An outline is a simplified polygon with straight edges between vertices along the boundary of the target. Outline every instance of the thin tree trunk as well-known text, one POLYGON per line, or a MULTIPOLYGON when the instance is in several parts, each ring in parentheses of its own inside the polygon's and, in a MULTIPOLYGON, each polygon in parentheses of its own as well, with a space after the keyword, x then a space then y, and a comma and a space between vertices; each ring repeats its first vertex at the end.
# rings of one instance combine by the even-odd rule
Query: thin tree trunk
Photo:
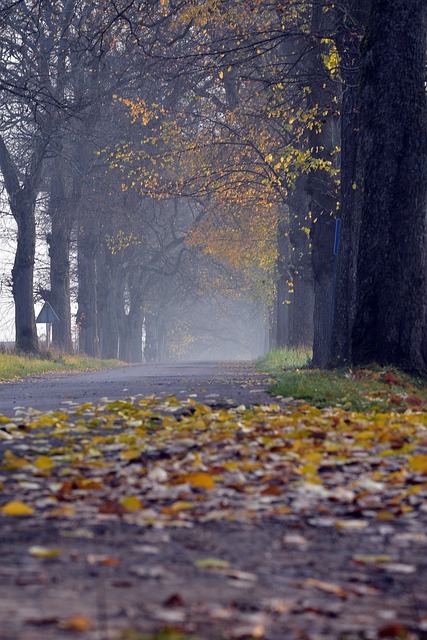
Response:
POLYGON ((127 318, 129 325, 129 362, 142 362, 143 358, 142 339, 142 335, 144 316, 142 300, 143 296, 143 284, 144 280, 140 273, 137 271, 132 273, 129 279, 130 307, 127 318))
POLYGON ((310 241, 306 232, 309 207, 308 199, 305 190, 305 177, 300 177, 297 181, 297 185, 293 194, 288 197, 290 225, 289 237, 290 241, 290 252, 288 268, 293 287, 293 292, 290 297, 289 314, 289 344, 290 348, 301 347, 313 347, 314 286, 311 259, 310 241))
POLYGON ((119 333, 117 316, 116 311, 117 285, 117 256, 113 256, 106 246, 104 245, 97 255, 97 275, 98 273, 97 283, 98 319, 99 350, 101 358, 113 359, 118 357, 119 333))
POLYGON ((51 185, 49 207, 49 214, 51 221, 51 231, 47 238, 49 246, 50 266, 50 283, 51 287, 50 302, 59 318, 59 322, 53 324, 52 331, 52 345, 60 351, 67 353, 73 353, 73 348, 71 330, 70 277, 70 252, 72 221, 73 217, 70 208, 70 200, 66 197, 64 181, 64 162, 61 157, 56 157, 51 176, 51 185))
POLYGON ((143 286, 141 273, 138 270, 133 273, 127 273, 123 268, 121 274, 119 271, 119 283, 117 288, 116 305, 116 311, 118 320, 119 340, 119 358, 126 362, 143 362, 142 334, 144 323, 144 314, 142 302, 143 286))
POLYGON ((365 364, 375 361, 381 364, 392 364, 427 376, 427 339, 426 324, 427 302, 427 237, 426 222, 427 200, 427 105, 425 88, 427 9, 426 0, 373 0, 362 53, 362 110, 361 115, 363 178, 362 220, 357 265, 356 317, 352 337, 353 363, 365 364))
POLYGON ((97 328, 96 282, 96 254, 97 242, 93 234, 93 230, 81 228, 78 234, 78 300, 77 323, 79 330, 79 351, 93 357, 98 357, 99 351, 97 328))
POLYGON ((151 363, 158 361, 158 351, 157 332, 156 319, 153 313, 147 312, 144 319, 145 337, 145 341, 144 356, 147 362, 151 363))
POLYGON ((289 259, 290 247, 288 231, 289 227, 288 220, 284 218, 279 219, 277 230, 277 248, 278 252, 277 261, 277 274, 276 297, 275 319, 274 328, 274 346, 277 348, 283 348, 288 346, 289 338, 289 284, 288 263, 289 259))

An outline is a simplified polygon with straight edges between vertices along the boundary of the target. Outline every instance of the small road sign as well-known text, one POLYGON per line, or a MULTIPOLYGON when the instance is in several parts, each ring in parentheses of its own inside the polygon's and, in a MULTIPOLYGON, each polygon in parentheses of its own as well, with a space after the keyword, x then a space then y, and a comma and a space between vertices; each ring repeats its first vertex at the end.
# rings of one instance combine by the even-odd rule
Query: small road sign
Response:
POLYGON ((52 322, 53 323, 61 321, 58 316, 52 307, 49 302, 46 301, 36 319, 36 323, 42 323, 46 324, 46 346, 49 350, 50 347, 51 329, 52 322))
POLYGON ((45 302, 43 307, 37 317, 36 322, 37 323, 51 324, 60 321, 58 316, 52 307, 49 302, 45 302))

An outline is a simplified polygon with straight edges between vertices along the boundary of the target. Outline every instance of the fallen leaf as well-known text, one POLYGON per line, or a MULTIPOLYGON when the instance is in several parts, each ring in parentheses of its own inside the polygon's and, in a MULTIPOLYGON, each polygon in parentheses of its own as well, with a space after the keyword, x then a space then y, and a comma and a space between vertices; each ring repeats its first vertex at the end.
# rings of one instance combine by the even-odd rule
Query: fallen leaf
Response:
POLYGON ((331 583, 312 578, 308 578, 310 579, 305 580, 304 585, 306 587, 314 587, 318 589, 326 592, 331 593, 341 598, 347 598, 347 592, 343 588, 338 585, 331 583))
POLYGON ((202 472, 197 472, 195 473, 188 474, 185 476, 185 482, 189 482, 192 486, 196 487, 210 490, 215 488, 215 483, 213 479, 209 474, 202 472))
POLYGON ((348 530, 362 530, 366 528, 369 524, 368 520, 354 519, 347 520, 337 520, 335 524, 337 529, 348 530))
POLYGON ((225 569, 229 568, 230 564, 226 561, 221 559, 215 558, 203 558, 205 559, 200 559, 195 562, 196 566, 200 568, 214 568, 225 569))
POLYGON ((408 457, 408 464, 411 471, 423 474, 423 475, 427 475, 427 455, 423 454, 416 454, 408 457))
POLYGON ((163 602, 163 606, 168 607, 183 607, 185 604, 183 597, 178 593, 173 593, 163 602))
POLYGON ((374 555, 364 554, 356 554, 352 556, 353 561, 362 563, 367 564, 374 564, 387 563, 391 562, 392 558, 391 556, 383 554, 374 555))
POLYGON ((35 545, 30 547, 28 551, 31 556, 43 558, 51 558, 59 556, 61 553, 61 549, 57 548, 51 548, 40 546, 35 545))
POLYGON ((34 514, 34 509, 30 506, 20 501, 11 501, 1 507, 0 511, 5 515, 10 516, 29 516, 34 514))
POLYGON ((399 638, 403 640, 408 637, 408 630, 402 625, 398 623, 392 623, 385 626, 378 630, 378 638, 382 639, 391 638, 399 638))
POLYGON ((390 385, 394 385, 401 384, 401 379, 394 374, 393 372, 389 371, 384 374, 383 378, 384 382, 390 385))
POLYGON ((129 512, 141 510, 143 506, 139 498, 135 496, 128 496, 122 499, 121 498, 120 505, 129 512))
POLYGON ((416 566, 402 563, 385 563, 381 566, 387 571, 394 573, 407 574, 411 574, 416 572, 416 566))
POLYGON ((88 631, 94 627, 94 623, 88 618, 83 616, 76 615, 68 618, 63 619, 59 621, 58 626, 61 629, 74 632, 81 633, 88 631))
POLYGON ((49 470, 53 468, 55 466, 53 460, 48 456, 38 456, 34 462, 34 466, 39 469, 42 470, 49 470))

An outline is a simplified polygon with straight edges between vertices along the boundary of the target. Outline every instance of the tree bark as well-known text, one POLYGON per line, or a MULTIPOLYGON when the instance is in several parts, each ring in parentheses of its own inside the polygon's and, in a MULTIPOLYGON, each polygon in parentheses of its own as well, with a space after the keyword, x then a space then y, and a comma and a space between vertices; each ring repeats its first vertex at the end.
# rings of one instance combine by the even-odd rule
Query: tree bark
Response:
POLYGON ((362 195, 361 231, 357 263, 356 314, 352 337, 353 362, 358 365, 373 362, 395 365, 427 376, 427 342, 426 319, 427 305, 426 222, 427 200, 427 107, 425 87, 427 11, 425 0, 373 0, 362 53, 362 110, 361 114, 363 183, 358 190, 362 195))
MULTIPOLYGON (((99 356, 99 349, 97 329, 96 274, 96 257, 97 241, 94 236, 93 229, 85 229, 83 225, 79 230, 78 237, 78 300, 77 323, 79 330, 79 351, 93 357, 99 356)), ((86 224, 90 224, 89 220, 86 224)))
POLYGON ((277 279, 275 309, 274 335, 273 342, 275 348, 283 348, 288 346, 289 340, 289 308, 290 304, 289 295, 289 282, 288 266, 290 249, 289 234, 289 225, 288 220, 283 217, 278 221, 277 232, 277 249, 278 253, 277 260, 277 279))
MULTIPOLYGON (((337 205, 336 181, 326 169, 318 168, 309 173, 307 181, 307 192, 310 198, 310 207, 312 220, 310 234, 312 245, 312 262, 314 285, 314 330, 312 366, 322 368, 328 364, 331 333, 331 313, 334 255, 335 220, 337 205)), ((316 109, 319 122, 308 131, 308 142, 311 149, 313 158, 330 161, 339 141, 337 133, 338 122, 337 113, 334 107, 335 87, 324 64, 322 56, 328 52, 321 40, 322 35, 330 31, 329 16, 323 12, 323 2, 314 2, 312 12, 312 48, 308 55, 307 68, 310 78, 310 92, 307 100, 309 109, 316 109)))
POLYGON ((117 287, 117 257, 112 254, 104 243, 97 255, 97 299, 99 347, 100 357, 108 359, 114 359, 118 357, 119 332, 116 309, 117 287))
POLYGON ((305 177, 299 176, 294 194, 288 197, 290 225, 289 237, 290 241, 290 254, 288 264, 289 275, 293 284, 293 292, 290 297, 289 314, 289 348, 307 347, 311 348, 313 343, 314 290, 311 256, 310 242, 307 232, 307 217, 309 209, 309 204, 305 189, 305 177))
POLYGON ((116 311, 118 320, 119 342, 119 358, 126 362, 143 362, 142 334, 144 321, 144 313, 142 301, 144 292, 144 280, 140 270, 136 270, 132 272, 122 269, 119 275, 119 283, 117 288, 116 305, 116 311))
POLYGON ((337 261, 336 282, 333 316, 333 325, 329 366, 348 366, 352 361, 351 347, 351 336, 355 313, 356 287, 356 266, 361 218, 361 200, 357 190, 361 185, 360 149, 359 145, 360 133, 360 43, 366 25, 369 0, 349 0, 337 9, 337 24, 335 42, 341 59, 340 70, 342 84, 341 107, 341 157, 340 188, 341 204, 339 213, 341 228, 337 261))
POLYGON ((35 214, 35 202, 32 202, 32 198, 28 198, 24 190, 21 190, 14 199, 13 214, 18 226, 17 245, 12 273, 12 290, 15 308, 15 350, 27 353, 38 353, 39 349, 34 309, 34 293, 33 289, 34 278, 35 242, 36 235, 35 214))
POLYGON ((0 136, 0 169, 3 176, 12 214, 17 224, 17 246, 12 273, 12 290, 15 308, 15 348, 26 353, 38 353, 39 349, 34 309, 34 269, 36 230, 35 219, 35 208, 43 161, 46 151, 49 139, 47 135, 38 135, 33 141, 33 150, 24 179, 20 182, 17 168, 13 162, 2 136, 0 136))
POLYGON ((61 157, 56 157, 51 175, 51 183, 49 207, 48 213, 51 220, 51 231, 47 239, 49 247, 50 265, 50 302, 59 318, 59 322, 53 324, 52 331, 52 343, 55 348, 64 353, 73 353, 73 347, 71 330, 70 277, 70 255, 71 233, 74 217, 71 211, 71 199, 77 201, 78 197, 74 198, 67 198, 65 183, 65 171, 64 162, 61 157))

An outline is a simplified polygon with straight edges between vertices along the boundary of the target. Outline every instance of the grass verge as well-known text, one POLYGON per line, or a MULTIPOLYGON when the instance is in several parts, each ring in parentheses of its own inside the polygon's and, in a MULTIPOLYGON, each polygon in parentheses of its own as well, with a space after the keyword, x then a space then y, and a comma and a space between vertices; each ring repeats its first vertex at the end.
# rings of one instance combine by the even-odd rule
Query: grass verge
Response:
POLYGON ((47 352, 40 357, 23 356, 11 353, 0 353, 0 381, 12 379, 32 374, 63 371, 75 371, 96 370, 115 366, 120 363, 116 360, 104 360, 86 357, 87 356, 71 356, 56 354, 52 352, 47 352))
POLYGON ((290 367, 286 362, 295 362, 294 354, 282 349, 283 353, 272 352, 256 363, 261 370, 268 372, 277 381, 271 389, 272 395, 299 400, 303 400, 316 407, 338 407, 354 411, 371 411, 380 412, 392 410, 403 411, 409 409, 427 409, 427 385, 425 380, 413 377, 391 368, 376 367, 352 370, 322 370, 297 368, 293 363, 290 367))
POLYGON ((299 369, 308 365, 312 355, 310 350, 301 348, 297 348, 293 349, 274 349, 257 360, 257 366, 260 371, 264 371, 274 375, 278 374, 284 369, 299 369))

